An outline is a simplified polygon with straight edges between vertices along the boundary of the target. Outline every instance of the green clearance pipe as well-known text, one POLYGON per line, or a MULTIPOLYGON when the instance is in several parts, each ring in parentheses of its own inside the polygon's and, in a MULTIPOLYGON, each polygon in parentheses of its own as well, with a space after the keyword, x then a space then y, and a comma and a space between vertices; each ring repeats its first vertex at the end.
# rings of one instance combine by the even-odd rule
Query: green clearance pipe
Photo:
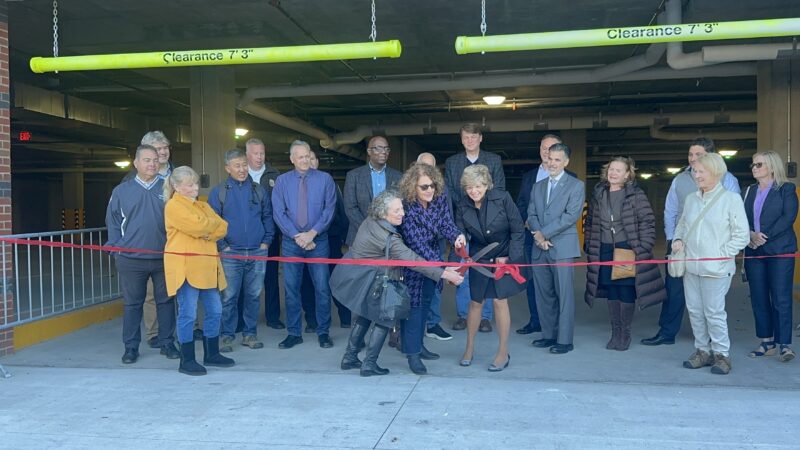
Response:
POLYGON ((455 39, 455 50, 458 55, 473 53, 588 47, 689 41, 718 40, 800 35, 800 17, 779 19, 663 25, 551 32, 486 36, 460 36, 455 39))
POLYGON ((30 61, 30 67, 33 72, 40 73, 59 71, 80 71, 114 69, 127 69, 251 64, 359 59, 383 57, 398 58, 401 54, 402 48, 399 40, 375 42, 259 48, 247 48, 156 52, 55 57, 33 57, 30 61))

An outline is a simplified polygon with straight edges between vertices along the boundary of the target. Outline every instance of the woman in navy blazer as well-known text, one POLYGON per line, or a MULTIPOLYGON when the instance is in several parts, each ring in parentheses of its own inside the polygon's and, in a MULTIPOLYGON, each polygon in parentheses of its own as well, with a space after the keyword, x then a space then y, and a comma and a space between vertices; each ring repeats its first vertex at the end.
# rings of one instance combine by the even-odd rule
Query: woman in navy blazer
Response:
MULTIPOLYGON (((745 249, 745 257, 768 256, 796 253, 797 241, 793 227, 798 211, 798 199, 795 185, 787 180, 783 163, 779 155, 774 150, 755 153, 751 167, 753 175, 757 182, 746 189, 744 197, 745 208, 750 228, 750 242, 745 249)), ((757 336, 761 339, 760 346, 747 355, 754 358, 772 355, 779 351, 779 361, 788 362, 796 355, 790 347, 792 336, 792 299, 794 268, 794 259, 789 257, 751 258, 745 259, 744 266, 749 284, 757 336)))

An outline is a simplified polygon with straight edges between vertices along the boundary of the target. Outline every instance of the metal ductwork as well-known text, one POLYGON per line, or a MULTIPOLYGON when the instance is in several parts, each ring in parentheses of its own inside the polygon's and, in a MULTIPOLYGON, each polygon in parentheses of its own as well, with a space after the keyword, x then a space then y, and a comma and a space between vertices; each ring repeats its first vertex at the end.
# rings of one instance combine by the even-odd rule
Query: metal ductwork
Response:
POLYGON ((321 146, 326 149, 330 149, 347 156, 358 159, 365 159, 367 155, 364 152, 349 146, 334 145, 334 139, 326 132, 313 125, 298 119, 288 117, 273 111, 265 106, 253 102, 247 103, 240 102, 237 108, 243 111, 270 122, 312 137, 319 140, 321 146))
MULTIPOLYGON (((517 119, 500 119, 496 121, 485 121, 486 131, 497 132, 536 131, 607 128, 649 128, 655 123, 673 126, 687 126, 726 123, 738 124, 747 123, 756 123, 756 111, 750 111, 707 111, 699 112, 673 113, 665 115, 630 114, 602 115, 590 115, 517 119)), ((464 123, 460 122, 441 122, 402 124, 380 124, 376 126, 360 126, 351 131, 337 134, 332 137, 333 141, 338 144, 355 143, 373 135, 377 129, 389 136, 415 136, 427 134, 457 134, 464 123)), ((752 132, 743 138, 752 138, 752 132)))
MULTIPOLYGON (((774 60, 780 57, 787 57, 800 55, 795 44, 791 43, 775 43, 713 46, 703 47, 700 51, 691 53, 683 53, 683 42, 669 42, 667 46, 667 63, 672 69, 681 70, 732 62, 766 60, 774 60)), ((666 24, 676 25, 683 23, 681 0, 668 0, 666 4, 666 24)))

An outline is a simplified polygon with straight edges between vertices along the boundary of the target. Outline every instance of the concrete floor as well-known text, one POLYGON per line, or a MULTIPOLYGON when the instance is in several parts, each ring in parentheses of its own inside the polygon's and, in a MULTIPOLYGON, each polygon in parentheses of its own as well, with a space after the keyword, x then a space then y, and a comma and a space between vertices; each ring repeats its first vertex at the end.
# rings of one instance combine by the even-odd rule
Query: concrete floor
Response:
MULTIPOLYGON (((687 318, 676 345, 651 348, 637 343, 657 330, 658 307, 637 313, 634 323, 634 343, 628 352, 605 351, 609 330, 605 306, 601 301, 592 311, 581 300, 577 308, 575 350, 567 355, 553 355, 529 345, 538 335, 521 336, 511 332, 511 367, 500 373, 487 372, 496 344, 495 334, 479 334, 473 367, 458 367, 464 344, 464 332, 453 332, 455 339, 444 342, 426 339, 426 346, 443 357, 428 363, 429 375, 420 377, 410 372, 400 352, 386 346, 379 362, 393 372, 386 377, 360 378, 356 371, 342 372, 338 366, 349 330, 333 327, 334 349, 320 349, 314 335, 305 334, 305 343, 287 351, 276 348, 285 333, 263 327, 258 330, 266 348, 254 351, 238 345, 232 354, 238 365, 229 369, 210 368, 206 377, 188 377, 178 373, 176 363, 143 346, 140 361, 130 366, 121 364, 120 320, 100 324, 0 359, 13 376, 0 381, 0 445, 4 448, 310 448, 394 449, 407 448, 799 448, 795 432, 800 410, 800 359, 783 365, 774 357, 757 360, 745 356, 756 344, 746 286, 735 280, 728 297, 729 328, 731 333, 733 370, 729 376, 712 375, 707 369, 693 371, 682 368, 680 363, 694 350, 687 318)), ((513 330, 524 324, 528 315, 524 296, 511 299, 513 330)), ((448 329, 454 315, 452 287, 444 293, 444 324, 448 329)), ((578 272, 576 290, 582 300, 583 272, 578 272)))

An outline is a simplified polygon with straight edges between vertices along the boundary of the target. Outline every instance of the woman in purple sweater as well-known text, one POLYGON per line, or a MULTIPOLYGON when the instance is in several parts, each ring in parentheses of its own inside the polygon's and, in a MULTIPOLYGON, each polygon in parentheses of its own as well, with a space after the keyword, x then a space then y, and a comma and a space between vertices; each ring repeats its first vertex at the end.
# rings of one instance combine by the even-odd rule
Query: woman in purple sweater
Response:
MULTIPOLYGON (((405 173, 399 183, 398 187, 402 197, 406 215, 399 229, 405 243, 409 248, 428 261, 442 261, 439 239, 443 237, 458 248, 465 245, 465 238, 456 227, 449 209, 449 201, 444 189, 444 181, 440 172, 436 167, 425 164, 415 163, 405 173)), ((404 269, 405 281, 411 295, 411 311, 408 319, 401 321, 402 350, 407 356, 410 369, 417 375, 427 374, 427 370, 421 359, 436 359, 440 356, 425 349, 422 343, 425 329, 425 320, 435 289, 442 289, 441 281, 437 283, 412 270, 404 269)))

